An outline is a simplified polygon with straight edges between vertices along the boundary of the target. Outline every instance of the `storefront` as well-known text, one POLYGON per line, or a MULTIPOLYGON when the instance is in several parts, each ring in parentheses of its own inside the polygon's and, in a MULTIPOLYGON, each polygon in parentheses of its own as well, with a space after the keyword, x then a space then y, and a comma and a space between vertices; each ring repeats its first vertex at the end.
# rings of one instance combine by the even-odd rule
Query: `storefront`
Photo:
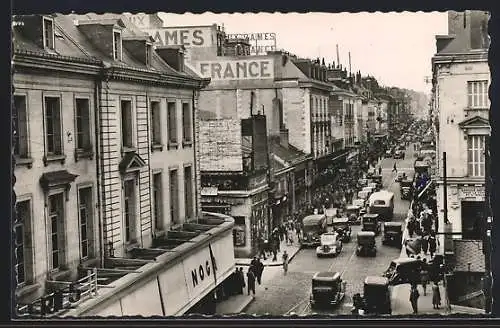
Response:
POLYGON ((167 251, 142 266, 137 270, 127 274, 111 283, 107 288, 99 288, 97 296, 83 302, 73 309, 66 312, 63 316, 169 316, 176 316, 194 312, 207 314, 214 313, 215 309, 214 289, 232 274, 235 268, 235 263, 233 245, 233 230, 234 222, 232 217, 211 213, 208 220, 212 222, 217 220, 222 222, 204 233, 200 234, 188 242, 167 251))

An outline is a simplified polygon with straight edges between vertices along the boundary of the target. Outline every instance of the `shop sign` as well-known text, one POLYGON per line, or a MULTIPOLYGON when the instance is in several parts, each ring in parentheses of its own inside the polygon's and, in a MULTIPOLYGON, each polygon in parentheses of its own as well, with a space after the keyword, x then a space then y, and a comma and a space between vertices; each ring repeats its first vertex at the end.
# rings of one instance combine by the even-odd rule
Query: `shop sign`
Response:
POLYGON ((229 60, 199 62, 198 65, 199 72, 205 77, 211 78, 213 80, 237 80, 260 79, 274 79, 274 62, 272 58, 267 59, 229 60))
POLYGON ((484 201, 485 197, 485 190, 484 186, 460 186, 459 189, 459 198, 462 199, 473 199, 479 201, 484 201))
POLYGON ((276 33, 272 32, 265 33, 249 33, 227 34, 228 39, 247 39, 251 46, 250 51, 250 55, 258 55, 265 54, 269 51, 276 51, 276 33))
POLYGON ((156 43, 162 46, 178 45, 182 45, 187 48, 192 47, 209 47, 213 45, 212 40, 212 27, 185 27, 181 28, 171 27, 165 27, 167 28, 149 29, 145 31, 152 36, 156 43))

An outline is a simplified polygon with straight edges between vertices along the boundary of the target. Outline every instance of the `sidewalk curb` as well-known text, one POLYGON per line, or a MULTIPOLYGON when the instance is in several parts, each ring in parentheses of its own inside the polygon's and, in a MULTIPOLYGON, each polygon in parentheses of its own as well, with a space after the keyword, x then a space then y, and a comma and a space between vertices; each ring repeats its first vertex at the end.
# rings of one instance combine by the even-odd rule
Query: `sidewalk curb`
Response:
POLYGON ((252 304, 255 299, 255 296, 253 296, 240 306, 234 314, 244 313, 245 309, 251 304, 252 304))
MULTIPOLYGON (((299 252, 301 248, 299 246, 295 251, 289 254, 289 258, 288 262, 290 263, 295 256, 299 252)), ((247 259, 237 259, 236 257, 235 261, 235 265, 240 266, 250 266, 250 263, 240 262, 237 260, 249 260, 247 259)), ((283 262, 281 261, 275 261, 277 262, 269 263, 264 265, 265 267, 274 266, 282 266, 283 262)))

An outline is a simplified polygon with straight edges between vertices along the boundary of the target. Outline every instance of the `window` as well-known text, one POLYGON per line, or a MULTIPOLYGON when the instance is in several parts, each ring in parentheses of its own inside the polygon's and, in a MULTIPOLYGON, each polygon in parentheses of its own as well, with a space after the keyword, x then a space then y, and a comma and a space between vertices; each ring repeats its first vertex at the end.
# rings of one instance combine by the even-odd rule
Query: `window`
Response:
POLYGON ((152 45, 148 44, 146 44, 145 51, 146 52, 145 55, 146 57, 145 62, 146 66, 150 66, 151 62, 152 52, 152 45))
POLYGON ((484 80, 485 81, 468 81, 468 106, 471 108, 488 108, 488 81, 484 80))
POLYGON ((191 111, 191 107, 189 103, 183 103, 182 105, 182 109, 183 131, 183 143, 188 144, 192 143, 192 128, 191 111))
POLYGON ((127 243, 136 242, 136 200, 135 179, 124 180, 124 224, 125 242, 127 243))
POLYGON ((27 117, 26 96, 19 96, 15 95, 14 99, 13 118, 15 126, 15 132, 13 136, 14 150, 15 155, 21 158, 29 158, 28 143, 28 126, 27 117))
POLYGON ((161 146, 162 141, 161 138, 161 119, 160 102, 156 101, 152 101, 150 105, 151 115, 151 130, 152 146, 161 146))
POLYGON ((485 174, 485 153, 484 155, 485 147, 485 136, 479 135, 472 135, 468 137, 468 172, 469 176, 478 177, 483 177, 485 174))
POLYGON ((64 263, 64 243, 65 239, 64 232, 64 193, 59 193, 48 196, 48 214, 49 212, 48 236, 50 256, 49 257, 49 270, 56 270, 61 268, 64 263))
POLYGON ((86 187, 78 190, 79 210, 80 241, 80 259, 86 259, 92 257, 93 225, 93 216, 92 193, 92 187, 86 187))
POLYGON ((50 49, 54 49, 55 38, 54 27, 54 23, 52 19, 47 18, 43 18, 43 43, 44 47, 50 49))
POLYGON ((168 122, 168 138, 169 143, 174 144, 178 143, 177 142, 177 132, 176 103, 174 102, 168 102, 167 108, 168 122))
POLYGON ((121 121, 122 143, 122 148, 134 148, 133 141, 133 123, 132 106, 132 102, 129 100, 121 100, 121 121))
POLYGON ((122 58, 122 47, 121 32, 115 31, 113 33, 113 59, 117 60, 121 60, 122 58))
POLYGON ((45 136, 47 148, 47 155, 62 155, 62 135, 60 101, 60 97, 45 97, 45 136))
POLYGON ((156 230, 164 230, 163 219, 163 201, 162 178, 162 173, 153 173, 153 190, 154 212, 154 218, 155 226, 156 230))
POLYGON ((22 285, 29 281, 31 277, 29 275, 29 269, 31 266, 31 213, 31 204, 30 200, 16 202, 16 219, 14 224, 15 236, 15 269, 17 281, 17 286, 22 285))
POLYGON ((91 151, 91 143, 90 134, 91 136, 90 127, 90 108, 89 99, 81 98, 77 98, 75 102, 76 110, 76 142, 77 150, 84 151, 91 151))
POLYGON ((172 224, 176 224, 179 223, 179 212, 178 208, 179 204, 179 198, 178 200, 179 195, 178 188, 178 170, 176 169, 172 169, 174 170, 170 170, 170 177, 169 175, 170 181, 170 215, 172 224))
POLYGON ((193 218, 193 182, 192 167, 187 165, 184 169, 184 183, 185 193, 184 191, 185 199, 185 217, 188 218, 193 218))

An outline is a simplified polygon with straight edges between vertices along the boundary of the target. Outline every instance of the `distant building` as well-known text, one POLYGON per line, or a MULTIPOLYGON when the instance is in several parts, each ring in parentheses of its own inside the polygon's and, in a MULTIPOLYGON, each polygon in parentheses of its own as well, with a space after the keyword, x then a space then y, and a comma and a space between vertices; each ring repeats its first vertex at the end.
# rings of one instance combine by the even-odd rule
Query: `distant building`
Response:
POLYGON ((481 278, 485 271, 484 252, 482 240, 486 238, 484 232, 486 217, 485 208, 485 144, 490 135, 488 87, 490 83, 490 73, 488 63, 488 54, 489 40, 487 32, 488 13, 481 11, 471 11, 459 12, 449 11, 448 16, 449 35, 436 36, 437 52, 432 59, 433 79, 433 117, 436 134, 438 173, 437 182, 438 231, 441 250, 455 257, 454 279, 458 282, 453 287, 455 294, 451 295, 452 301, 458 302, 459 297, 481 290, 481 278), (446 151, 447 177, 447 195, 443 195, 443 155, 446 151), (444 216, 444 197, 448 198, 446 211, 448 215, 444 216))

